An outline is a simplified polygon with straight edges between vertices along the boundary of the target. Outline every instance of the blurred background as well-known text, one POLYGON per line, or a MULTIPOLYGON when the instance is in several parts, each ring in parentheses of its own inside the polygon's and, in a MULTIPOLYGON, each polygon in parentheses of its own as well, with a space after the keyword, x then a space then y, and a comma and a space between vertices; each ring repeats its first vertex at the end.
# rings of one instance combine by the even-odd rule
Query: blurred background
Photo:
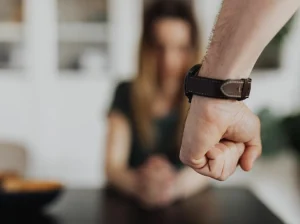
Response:
MULTIPOLYGON (((129 80, 137 74, 137 58, 144 7, 152 0, 0 0, 0 151, 10 149, 0 159, 0 165, 14 157, 10 157, 11 148, 20 147, 26 152, 17 158, 23 166, 16 168, 12 165, 8 165, 11 170, 18 169, 26 176, 31 178, 54 179, 60 181, 70 188, 96 188, 104 186, 105 180, 104 168, 105 148, 107 129, 107 112, 117 85, 120 81, 129 80)), ((265 153, 251 173, 238 172, 226 182, 219 183, 213 182, 216 186, 245 186, 250 188, 276 213, 291 221, 299 220, 300 200, 299 174, 300 130, 300 91, 300 17, 296 14, 267 47, 255 66, 252 76, 254 83, 250 99, 245 102, 262 118, 262 134, 265 153), (278 199, 278 195, 285 196, 278 199)), ((191 0, 200 25, 203 46, 207 46, 209 38, 221 0, 191 0)))

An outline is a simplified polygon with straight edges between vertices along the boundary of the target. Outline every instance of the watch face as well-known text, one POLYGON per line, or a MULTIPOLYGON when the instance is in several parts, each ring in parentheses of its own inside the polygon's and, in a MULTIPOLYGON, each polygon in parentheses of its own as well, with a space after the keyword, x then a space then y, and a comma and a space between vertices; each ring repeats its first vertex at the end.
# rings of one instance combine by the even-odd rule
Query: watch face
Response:
POLYGON ((190 103, 192 98, 193 94, 192 93, 188 91, 187 87, 189 79, 189 77, 191 77, 197 75, 201 67, 201 66, 202 65, 198 64, 194 66, 187 72, 187 73, 185 77, 184 84, 184 88, 185 94, 188 98, 190 103))

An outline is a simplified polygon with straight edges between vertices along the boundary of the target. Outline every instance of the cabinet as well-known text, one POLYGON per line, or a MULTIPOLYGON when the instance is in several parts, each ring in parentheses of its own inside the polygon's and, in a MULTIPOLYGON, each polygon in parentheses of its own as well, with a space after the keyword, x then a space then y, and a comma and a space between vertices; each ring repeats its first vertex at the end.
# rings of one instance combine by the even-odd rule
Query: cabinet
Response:
POLYGON ((0 3, 0 75, 10 74, 11 75, 19 70, 24 69, 24 49, 23 16, 23 0, 1 0, 0 3))
POLYGON ((20 66, 11 66, 8 60, 0 66, 0 138, 4 140, 15 141, 25 145, 29 150, 29 157, 27 176, 34 178, 46 178, 59 180, 71 187, 100 187, 104 181, 103 164, 105 145, 107 109, 111 100, 116 83, 120 79, 130 78, 135 72, 135 55, 139 37, 141 5, 141 0, 108 0, 102 4, 107 10, 104 14, 96 13, 96 17, 89 14, 71 14, 86 6, 80 5, 89 2, 94 2, 98 3, 103 1, 64 0, 24 0, 18 7, 14 6, 21 15, 18 20, 4 19, 2 11, 8 12, 8 6, 3 3, 10 4, 18 0, 0 0, 0 65, 1 63, 1 44, 4 43, 12 53, 16 46, 22 46, 22 58, 20 66), (94 52, 86 54, 86 49, 94 49, 94 45, 96 50, 105 50, 105 67, 92 66, 88 69, 81 67, 75 69, 67 65, 70 58, 80 58, 84 55, 88 55, 91 61, 98 57, 94 52), (73 4, 79 4, 77 10, 71 10, 73 4), (69 15, 68 10, 73 11, 69 15))

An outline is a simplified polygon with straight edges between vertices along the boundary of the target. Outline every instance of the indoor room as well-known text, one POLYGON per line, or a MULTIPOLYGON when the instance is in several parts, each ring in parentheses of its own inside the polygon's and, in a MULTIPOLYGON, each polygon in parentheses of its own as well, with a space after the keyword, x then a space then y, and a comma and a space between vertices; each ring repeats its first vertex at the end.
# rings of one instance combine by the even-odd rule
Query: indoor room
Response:
MULTIPOLYGON (((216 224, 227 223, 276 223, 300 224, 300 218, 300 74, 300 16, 297 12, 291 16, 284 14, 298 0, 287 0, 290 5, 272 0, 253 0, 259 9, 251 11, 254 33, 244 27, 245 38, 234 39, 239 30, 226 28, 217 42, 212 35, 216 23, 224 18, 219 12, 228 2, 228 7, 238 0, 23 0, 0 0, 0 223, 32 223, 77 224, 186 223, 216 224), (248 173, 243 157, 250 149, 248 140, 242 141, 241 149, 235 146, 238 154, 229 175, 212 175, 209 163, 200 167, 192 166, 183 154, 186 144, 194 136, 200 139, 205 129, 205 121, 199 125, 201 118, 191 118, 195 96, 190 104, 184 93, 185 78, 189 68, 206 60, 210 55, 221 60, 212 66, 222 65, 226 69, 226 63, 233 54, 228 53, 226 62, 221 62, 222 52, 218 51, 215 55, 207 53, 227 38, 231 46, 241 49, 254 39, 257 31, 266 27, 275 31, 249 73, 252 82, 251 93, 248 99, 236 102, 260 120, 260 126, 255 135, 261 136, 262 153, 248 173), (270 16, 263 14, 261 24, 255 14, 259 14, 263 7, 269 6, 270 16), (263 18, 271 18, 271 13, 274 18, 268 27, 263 18), (194 135, 187 129, 191 126, 198 129, 194 135)), ((233 152, 225 141, 229 140, 238 145, 239 141, 228 138, 225 131, 215 143, 224 144, 229 154, 233 152)), ((236 133, 249 132, 252 120, 247 119, 236 133)), ((251 56, 239 57, 240 50, 236 50, 237 66, 251 56)), ((217 111, 212 120, 217 128, 222 122, 217 111)), ((200 143, 192 142, 193 153, 202 147, 200 143)), ((209 161, 213 153, 203 152, 204 161, 209 161)), ((212 127, 206 134, 203 141, 213 137, 212 127)), ((237 16, 239 8, 232 7, 232 15, 237 16)), ((244 23, 244 17, 234 22, 236 26, 244 23)), ((199 117, 204 110, 204 103, 199 105, 199 117)), ((256 38, 262 41, 268 38, 267 34, 256 38)), ((208 100, 213 100, 208 97, 196 96, 208 100)), ((218 99, 224 103, 231 100, 218 99)))

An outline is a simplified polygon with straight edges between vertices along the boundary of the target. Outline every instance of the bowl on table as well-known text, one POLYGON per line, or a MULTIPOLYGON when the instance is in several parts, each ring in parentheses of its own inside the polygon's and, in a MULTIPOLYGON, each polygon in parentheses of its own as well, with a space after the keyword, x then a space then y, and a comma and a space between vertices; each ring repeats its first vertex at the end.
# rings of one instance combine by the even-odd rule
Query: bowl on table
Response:
POLYGON ((1 181, 0 186, 0 212, 3 211, 35 211, 40 210, 55 200, 59 196, 63 189, 62 184, 52 181, 26 180, 19 178, 6 178, 1 181))
POLYGON ((4 181, 10 179, 19 179, 21 178, 20 175, 13 171, 0 171, 0 187, 3 180, 4 181))

